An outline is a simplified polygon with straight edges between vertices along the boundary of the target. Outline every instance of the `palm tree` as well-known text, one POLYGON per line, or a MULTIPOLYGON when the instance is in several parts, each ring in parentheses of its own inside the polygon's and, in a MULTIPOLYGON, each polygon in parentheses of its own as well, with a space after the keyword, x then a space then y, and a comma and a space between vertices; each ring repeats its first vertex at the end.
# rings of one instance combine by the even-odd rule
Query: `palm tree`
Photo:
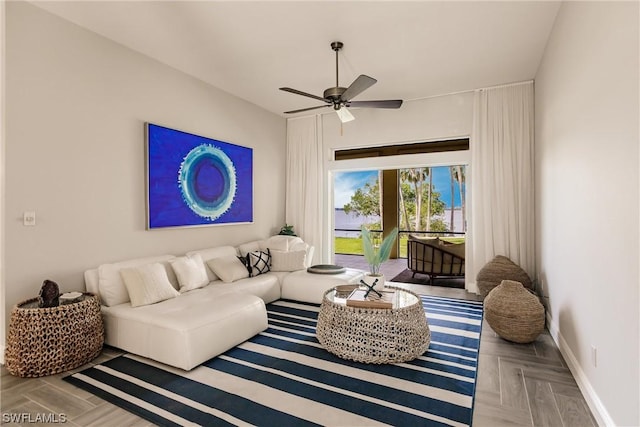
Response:
POLYGON ((421 229, 421 220, 422 198, 423 183, 427 176, 427 172, 425 168, 412 168, 407 170, 407 177, 409 182, 413 184, 415 192, 416 198, 416 208, 415 229, 416 231, 421 229))
POLYGON ((381 223, 381 226, 383 223, 383 218, 382 220, 383 210, 383 193, 382 195, 383 187, 383 172, 382 170, 378 170, 378 174, 379 196, 378 202, 379 206, 379 215, 381 223))
POLYGON ((466 222, 463 220, 466 218, 465 197, 465 183, 466 179, 465 172, 465 167, 461 165, 454 166, 455 172, 455 178, 457 182, 459 194, 461 202, 461 206, 463 222, 463 231, 466 231, 466 222))
POLYGON ((427 201, 427 211, 425 229, 428 231, 431 227, 431 221, 432 201, 432 194, 433 182, 432 184, 433 177, 431 172, 431 168, 426 168, 426 174, 429 178, 427 201))
POLYGON ((451 196, 450 213, 450 231, 453 232, 455 231, 454 218, 454 207, 455 205, 454 200, 454 196, 455 188, 454 186, 455 182, 454 176, 456 172, 455 173, 455 168, 454 166, 450 166, 450 192, 451 196))
POLYGON ((409 180, 408 175, 408 170, 403 168, 400 172, 400 179, 398 191, 399 192, 400 206, 401 211, 404 213, 405 225, 407 231, 411 231, 409 214, 408 212, 406 203, 404 199, 404 195, 402 189, 402 183, 409 180))

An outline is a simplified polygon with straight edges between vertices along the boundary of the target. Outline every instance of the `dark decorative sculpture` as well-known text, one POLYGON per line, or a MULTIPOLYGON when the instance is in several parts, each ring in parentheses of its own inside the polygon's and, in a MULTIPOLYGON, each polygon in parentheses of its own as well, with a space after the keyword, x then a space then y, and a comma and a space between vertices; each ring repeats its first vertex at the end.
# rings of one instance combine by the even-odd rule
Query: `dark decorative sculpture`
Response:
POLYGON ((373 283, 371 285, 367 284, 364 280, 360 280, 361 284, 362 284, 368 288, 364 296, 366 299, 371 291, 372 291, 376 294, 381 298, 382 296, 382 294, 376 290, 374 288, 378 281, 378 279, 375 279, 373 283))
POLYGON ((56 282, 49 280, 45 280, 40 290, 38 299, 39 301, 39 305, 41 308, 48 307, 55 307, 59 305, 59 288, 56 282))

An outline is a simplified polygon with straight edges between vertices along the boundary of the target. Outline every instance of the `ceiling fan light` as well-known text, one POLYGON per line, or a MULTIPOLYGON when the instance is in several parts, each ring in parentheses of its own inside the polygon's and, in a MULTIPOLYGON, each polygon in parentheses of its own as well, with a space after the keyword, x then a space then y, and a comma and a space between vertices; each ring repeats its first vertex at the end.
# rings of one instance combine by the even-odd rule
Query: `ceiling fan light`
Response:
POLYGON ((347 122, 352 121, 356 118, 344 107, 337 110, 336 111, 337 114, 342 123, 346 123, 347 122))

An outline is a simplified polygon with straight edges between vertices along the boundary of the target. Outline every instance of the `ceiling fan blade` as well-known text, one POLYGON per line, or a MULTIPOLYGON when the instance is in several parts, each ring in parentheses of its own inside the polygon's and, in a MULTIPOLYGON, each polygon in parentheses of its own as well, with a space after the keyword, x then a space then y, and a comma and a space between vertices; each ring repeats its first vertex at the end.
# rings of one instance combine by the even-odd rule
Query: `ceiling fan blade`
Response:
POLYGON ((289 111, 284 112, 284 114, 289 114, 307 111, 313 110, 321 108, 329 107, 331 105, 320 105, 322 106, 318 106, 300 109, 289 111))
POLYGON ((379 108, 396 109, 401 107, 403 100, 376 100, 374 101, 353 101, 346 103, 350 107, 373 108, 379 108))
POLYGON ((345 91, 340 98, 345 101, 349 100, 355 97, 370 87, 377 82, 377 80, 368 76, 364 75, 359 75, 345 91))
POLYGON ((335 111, 337 114, 342 123, 345 123, 353 120, 356 118, 344 107, 343 107, 335 111))
POLYGON ((304 92, 294 89, 286 87, 281 87, 280 90, 308 97, 319 100, 324 102, 329 103, 330 101, 318 96, 304 92))

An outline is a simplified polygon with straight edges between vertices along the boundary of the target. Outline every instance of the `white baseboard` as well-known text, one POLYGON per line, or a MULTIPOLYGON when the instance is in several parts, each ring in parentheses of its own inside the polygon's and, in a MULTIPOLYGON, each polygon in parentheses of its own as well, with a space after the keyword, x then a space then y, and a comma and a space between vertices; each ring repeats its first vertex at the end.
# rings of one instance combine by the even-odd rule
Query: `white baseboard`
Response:
POLYGON ((478 289, 477 284, 476 282, 466 282, 465 285, 466 290, 471 293, 473 293, 479 295, 480 293, 478 289))
POLYGON ((547 326, 551 336, 557 345, 576 381, 595 419, 599 426, 607 426, 615 427, 615 424, 584 372, 581 366, 563 337, 557 326, 553 321, 548 311, 546 315, 547 321, 547 326))

